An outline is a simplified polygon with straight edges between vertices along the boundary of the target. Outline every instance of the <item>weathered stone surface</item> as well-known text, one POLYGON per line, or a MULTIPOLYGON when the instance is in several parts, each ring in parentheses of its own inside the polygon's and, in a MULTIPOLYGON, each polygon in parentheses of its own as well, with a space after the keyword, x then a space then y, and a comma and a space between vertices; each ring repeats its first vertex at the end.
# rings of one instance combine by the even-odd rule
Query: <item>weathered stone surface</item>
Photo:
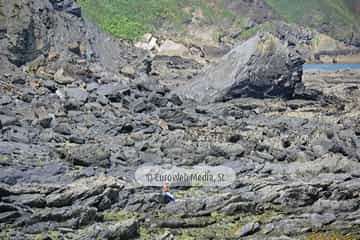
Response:
POLYGON ((75 79, 73 77, 69 76, 66 75, 63 68, 59 69, 54 75, 54 79, 57 83, 62 84, 69 84, 75 81, 75 79))
POLYGON ((259 230, 260 226, 261 225, 257 222, 253 223, 249 223, 244 226, 234 234, 238 235, 236 236, 242 237, 253 234, 254 233, 259 230))
POLYGON ((253 97, 260 98, 275 97, 294 98, 298 89, 303 89, 302 76, 302 67, 304 60, 286 48, 279 39, 270 34, 259 34, 236 48, 225 56, 216 64, 206 69, 204 73, 189 84, 178 88, 177 92, 185 98, 189 98, 201 102, 213 102, 230 100, 234 98, 245 97, 253 97))
POLYGON ((105 239, 109 240, 122 239, 132 239, 138 236, 138 222, 134 219, 130 219, 119 223, 109 225, 107 224, 97 224, 85 230, 83 234, 80 239, 105 239))
POLYGON ((76 165, 87 166, 92 166, 90 165, 98 166, 102 166, 104 167, 109 166, 110 162, 109 161, 111 154, 109 150, 104 146, 103 145, 91 144, 84 144, 86 145, 81 145, 77 147, 74 147, 68 150, 66 154, 66 160, 76 165))
POLYGON ((14 125, 17 121, 16 117, 3 115, 0 115, 0 126, 5 127, 5 126, 14 125))
POLYGON ((124 187, 124 183, 112 177, 94 177, 88 178, 81 179, 77 181, 66 186, 62 189, 52 193, 46 197, 46 202, 47 206, 60 207, 64 206, 68 206, 77 201, 91 197, 95 195, 99 195, 104 192, 108 188, 112 188, 120 190, 124 187))
POLYGON ((304 89, 300 80, 302 62, 276 39, 266 34, 246 42, 247 49, 236 48, 225 60, 201 75, 206 84, 215 85, 215 89, 204 89, 200 84, 187 92, 196 91, 196 101, 183 101, 175 91, 170 90, 176 85, 191 81, 202 66, 194 61, 180 57, 161 56, 144 58, 144 53, 133 49, 131 42, 114 40, 83 19, 76 4, 71 0, 2 0, 0 4, 0 24, 4 14, 9 32, 5 33, 0 26, 0 181, 0 239, 156 239, 160 236, 167 240, 180 238, 203 239, 307 239, 312 232, 336 234, 337 238, 359 239, 357 227, 360 223, 360 182, 359 95, 360 71, 314 72, 305 71, 304 85, 323 92, 322 98, 312 100, 287 98, 312 98, 312 93, 304 89), (134 178, 134 171, 143 164, 184 166, 205 165, 231 167, 237 174, 237 180, 225 187, 172 187, 171 192, 176 198, 175 202, 165 199, 159 188, 139 185, 134 178), (41 44, 51 43, 50 51, 41 44))

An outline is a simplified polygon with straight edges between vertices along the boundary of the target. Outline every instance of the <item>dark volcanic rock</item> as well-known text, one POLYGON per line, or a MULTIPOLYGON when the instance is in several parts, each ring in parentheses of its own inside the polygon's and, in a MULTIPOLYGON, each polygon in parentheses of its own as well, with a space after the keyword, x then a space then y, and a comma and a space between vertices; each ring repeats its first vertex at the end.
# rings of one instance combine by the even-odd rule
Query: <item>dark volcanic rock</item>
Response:
POLYGON ((135 219, 130 219, 119 223, 108 225, 110 224, 98 224, 94 225, 86 230, 82 236, 81 235, 80 239, 102 239, 106 240, 125 239, 131 239, 135 238, 138 234, 138 223, 135 219))
POLYGON ((76 165, 87 166, 93 165, 96 166, 101 166, 105 167, 109 165, 110 163, 109 161, 111 153, 103 146, 95 144, 85 144, 87 145, 82 145, 78 147, 73 148, 68 151, 68 156, 66 157, 69 162, 71 162, 76 165))
POLYGON ((189 85, 181 87, 177 90, 183 97, 192 99, 202 102, 209 102, 224 101, 241 97, 250 97, 261 98, 274 97, 293 98, 296 89, 303 89, 302 78, 302 67, 304 60, 292 52, 281 43, 281 41, 270 34, 259 34, 234 49, 216 64, 205 71, 202 75, 189 85))
MULTIPOLYGON (((114 40, 81 18, 81 12, 74 0, 0 0, 0 239, 179 239, 188 235, 192 239, 296 239, 309 231, 355 233, 358 240, 360 212, 360 138, 358 73, 348 72, 351 88, 339 75, 319 78, 315 73, 313 81, 304 78, 306 85, 330 95, 318 101, 304 101, 313 98, 316 93, 306 89, 302 83, 302 60, 271 34, 259 35, 235 49, 214 67, 210 68, 193 84, 171 92, 174 83, 194 76, 201 66, 190 60, 174 57, 158 57, 143 63, 143 56, 133 49, 130 42, 114 40), (177 200, 169 202, 159 187, 143 186, 135 181, 134 172, 138 166, 155 164, 190 167, 197 164, 222 165, 229 167, 236 172, 237 179, 229 186, 214 186, 170 187, 177 200), (182 101, 187 96, 208 105, 182 101), (289 101, 281 98, 304 98, 289 101)), ((283 41, 292 39, 279 37, 283 41)))
POLYGON ((48 13, 49 9, 51 9, 51 5, 45 3, 47 1, 37 1, 31 3, 31 8, 23 4, 22 1, 5 0, 3 4, 6 9, 4 12, 6 14, 15 13, 12 18, 7 27, 7 36, 9 36, 7 45, 0 46, 1 51, 7 52, 9 61, 18 66, 20 66, 28 62, 33 60, 48 50, 50 46, 49 37, 48 38, 49 33, 46 24, 52 24, 53 18, 48 13), (46 12, 40 13, 41 10, 45 10, 47 8, 46 12))
MULTIPOLYGON (((129 62, 124 59, 128 58, 127 52, 130 48, 139 53, 141 52, 118 40, 113 39, 106 34, 102 32, 95 26, 85 21, 82 17, 81 9, 74 0, 43 0, 39 1, 33 0, 3 0, 0 5, 0 38, 1 64, 6 66, 10 65, 9 62, 17 66, 22 66, 31 62, 40 57, 49 57, 47 58, 53 60, 58 64, 54 64, 55 72, 60 68, 64 62, 74 60, 74 56, 88 59, 97 58, 107 68, 115 70, 121 65, 129 62), (79 51, 74 52, 71 46, 78 42, 79 47, 79 51)), ((133 53, 130 58, 141 63, 142 59, 135 59, 133 53)), ((68 76, 61 81, 67 82, 73 79, 68 76)))

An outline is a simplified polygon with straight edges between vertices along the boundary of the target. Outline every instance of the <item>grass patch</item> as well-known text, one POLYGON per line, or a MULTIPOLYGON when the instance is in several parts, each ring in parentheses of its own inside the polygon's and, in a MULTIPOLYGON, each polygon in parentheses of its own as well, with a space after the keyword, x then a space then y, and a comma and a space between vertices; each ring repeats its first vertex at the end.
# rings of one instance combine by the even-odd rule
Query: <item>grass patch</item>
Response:
POLYGON ((142 226, 139 229, 139 231, 140 239, 145 240, 152 240, 153 238, 150 233, 148 229, 142 226))
POLYGON ((321 233, 312 233, 308 235, 307 239, 310 240, 355 240, 359 239, 353 234, 345 234, 338 232, 325 232, 321 233))
MULTIPOLYGON (((154 236, 161 236, 167 232, 172 232, 176 236, 175 239, 189 240, 196 239, 223 239, 224 236, 231 237, 235 237, 235 234, 241 227, 250 222, 266 223, 279 214, 272 210, 268 210, 261 214, 255 215, 243 215, 227 216, 223 214, 218 212, 214 212, 209 216, 190 218, 188 220, 200 221, 204 220, 213 223, 205 227, 199 228, 179 228, 175 229, 161 228, 156 230, 156 232, 150 232, 145 229, 143 230, 140 229, 140 233, 141 239, 147 239, 145 240, 155 239, 154 236)), ((157 220, 166 219, 184 219, 179 216, 175 215, 170 215, 166 213, 161 212, 157 212, 154 216, 157 220)))
POLYGON ((298 23, 311 21, 312 18, 307 18, 310 16, 318 16, 319 20, 332 22, 333 21, 352 25, 359 19, 353 11, 349 7, 344 0, 319 0, 315 1, 311 0, 294 1, 290 4, 288 0, 265 0, 273 9, 287 20, 294 23, 298 23))
POLYGON ((6 163, 10 160, 10 156, 8 155, 0 154, 0 163, 6 163))
POLYGON ((34 240, 43 240, 45 239, 58 240, 62 239, 60 233, 56 231, 50 231, 48 232, 35 235, 34 240))
POLYGON ((200 21, 205 24, 217 25, 227 21, 231 22, 235 20, 235 15, 224 7, 220 2, 214 5, 206 0, 126 0, 78 0, 85 14, 85 16, 97 24, 104 30, 119 38, 131 40, 137 40, 143 36, 146 32, 157 32, 161 29, 166 30, 174 30, 180 33, 191 20, 192 14, 196 10, 200 9, 204 17, 200 21))
POLYGON ((85 15, 98 24, 101 28, 119 38, 134 40, 140 38, 144 33, 153 31, 163 25, 169 24, 173 27, 180 26, 185 20, 187 16, 185 12, 180 10, 181 8, 177 0, 97 0, 80 0, 79 2, 85 12, 85 15))
POLYGON ((352 0, 317 0, 315 1, 311 0, 291 1, 291 3, 287 0, 265 0, 268 5, 272 7, 273 10, 287 21, 291 23, 295 23, 317 29, 323 29, 324 25, 328 26, 327 30, 333 37, 342 38, 348 38, 355 29, 359 31, 360 18, 356 12, 355 8, 350 6, 354 4, 352 0))
POLYGON ((242 31, 240 35, 241 39, 246 40, 250 38, 255 35, 256 35, 257 32, 264 31, 270 31, 274 30, 274 26, 269 22, 265 22, 267 23, 260 24, 254 27, 244 31, 242 31))
POLYGON ((253 215, 243 215, 227 216, 223 214, 217 212, 213 212, 210 217, 216 220, 217 224, 222 227, 220 231, 226 232, 228 235, 232 235, 236 233, 239 229, 245 225, 245 224, 253 222, 258 222, 262 224, 266 223, 274 217, 278 215, 275 211, 269 210, 262 213, 263 214, 253 215))

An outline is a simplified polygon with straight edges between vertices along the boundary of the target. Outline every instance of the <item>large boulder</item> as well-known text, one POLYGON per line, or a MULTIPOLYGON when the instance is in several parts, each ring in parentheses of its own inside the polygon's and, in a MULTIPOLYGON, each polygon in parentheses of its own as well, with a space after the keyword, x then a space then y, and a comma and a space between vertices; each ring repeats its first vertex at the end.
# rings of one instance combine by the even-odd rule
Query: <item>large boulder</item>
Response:
POLYGON ((61 153, 65 155, 65 159, 75 165, 82 166, 95 166, 108 167, 110 164, 110 158, 111 154, 110 150, 105 147, 105 146, 97 144, 85 144, 79 146, 73 147, 69 147, 71 148, 64 150, 66 151, 61 153))
POLYGON ((245 97, 265 98, 272 97, 292 98, 304 92, 304 87, 302 81, 302 75, 304 60, 296 54, 291 52, 282 42, 271 34, 267 33, 261 33, 235 48, 221 59, 220 61, 206 69, 200 76, 191 83, 177 89, 177 91, 182 97, 196 100, 202 102, 212 102, 229 100, 234 98, 245 97))

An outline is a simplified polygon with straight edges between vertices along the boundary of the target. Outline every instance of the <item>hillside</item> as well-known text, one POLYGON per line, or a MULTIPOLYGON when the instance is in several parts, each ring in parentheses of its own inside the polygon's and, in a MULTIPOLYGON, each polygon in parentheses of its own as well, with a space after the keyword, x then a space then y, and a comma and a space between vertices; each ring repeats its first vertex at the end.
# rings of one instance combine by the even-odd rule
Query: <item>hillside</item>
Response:
POLYGON ((187 24, 191 23, 192 19, 192 13, 198 9, 202 11, 201 15, 204 14, 203 22, 209 24, 215 24, 219 21, 232 20, 233 17, 231 12, 227 10, 219 4, 213 5, 206 1, 187 0, 183 1, 173 0, 139 0, 135 1, 119 0, 81 0, 80 3, 84 10, 86 15, 100 25, 104 30, 109 32, 118 37, 132 40, 140 38, 145 32, 155 32, 161 29, 177 31, 182 31, 187 24))
POLYGON ((325 33, 339 40, 347 42, 353 41, 353 34, 358 35, 360 31, 359 25, 360 21, 359 14, 357 7, 360 6, 360 1, 352 0, 320 0, 314 1, 310 0, 296 1, 291 1, 290 5, 288 0, 266 0, 266 3, 270 5, 274 11, 280 15, 285 20, 291 23, 295 23, 317 29, 320 32, 325 33))
POLYGON ((162 30, 178 32, 188 32, 188 26, 197 23, 203 26, 212 26, 216 28, 213 34, 215 38, 230 31, 242 31, 245 38, 263 28, 262 23, 279 19, 283 20, 288 23, 310 27, 333 37, 338 40, 358 44, 360 34, 359 19, 360 0, 321 0, 317 1, 307 0, 300 1, 276 0, 241 1, 225 0, 181 0, 139 0, 135 1, 119 0, 80 0, 80 3, 88 17, 98 23, 102 28, 118 37, 128 39, 137 39, 147 32, 158 32, 162 30))

